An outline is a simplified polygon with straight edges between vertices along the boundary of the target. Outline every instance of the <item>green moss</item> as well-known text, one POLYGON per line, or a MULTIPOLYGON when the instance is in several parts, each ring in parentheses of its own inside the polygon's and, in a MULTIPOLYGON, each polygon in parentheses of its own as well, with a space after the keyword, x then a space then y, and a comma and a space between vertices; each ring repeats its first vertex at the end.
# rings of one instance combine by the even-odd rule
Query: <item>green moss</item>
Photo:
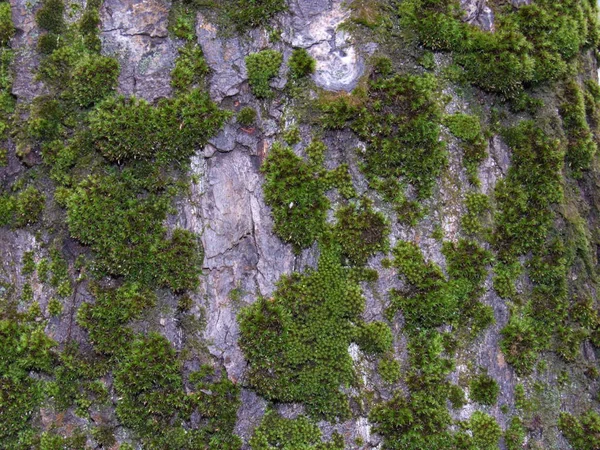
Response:
POLYGON ((96 300, 94 304, 84 303, 77 312, 77 323, 88 332, 89 338, 97 352, 111 356, 118 356, 125 353, 133 338, 133 331, 126 326, 133 320, 139 319, 145 309, 155 304, 156 298, 152 292, 141 287, 137 284, 127 284, 117 289, 110 291, 105 291, 97 289, 94 292, 96 300))
POLYGON ((473 448, 479 450, 496 450, 499 446, 499 441, 502 434, 502 430, 493 417, 480 411, 475 411, 468 422, 468 428, 472 433, 473 448))
POLYGON ((127 183, 113 176, 103 178, 91 177, 83 181, 67 200, 67 220, 71 235, 92 248, 96 253, 99 268, 116 275, 124 275, 133 280, 165 286, 177 291, 197 287, 203 256, 200 243, 191 233, 177 229, 170 240, 165 238, 166 230, 163 224, 168 209, 168 199, 163 196, 149 196, 144 199, 136 199, 135 192, 127 183))
POLYGON ((525 375, 531 372, 537 359, 539 349, 541 348, 540 337, 536 330, 535 324, 531 318, 527 316, 521 317, 513 313, 510 318, 508 325, 502 329, 502 335, 501 348, 508 362, 513 365, 517 373, 521 375, 525 375))
POLYGON ((4 2, 0 4, 0 46, 6 46, 15 33, 15 28, 12 21, 12 12, 10 3, 4 2))
POLYGON ((261 169, 266 178, 264 188, 266 203, 272 208, 272 212, 275 223, 275 232, 285 241, 291 243, 296 251, 310 246, 324 230, 326 214, 330 204, 324 193, 324 187, 318 176, 322 168, 295 155, 292 150, 279 144, 274 144, 265 160, 261 169))
POLYGON ((15 225, 18 227, 22 227, 36 223, 39 219, 44 209, 45 197, 38 189, 32 186, 29 186, 19 193, 16 197, 14 205, 15 221, 15 225))
POLYGON ((395 257, 394 264, 411 286, 405 291, 392 291, 392 306, 401 310, 410 329, 433 328, 446 323, 459 323, 470 326, 472 334, 476 334, 493 322, 493 315, 489 307, 479 303, 478 298, 482 293, 482 286, 486 273, 485 267, 490 261, 490 254, 473 242, 462 240, 456 244, 444 243, 444 251, 448 264, 449 279, 445 278, 440 268, 432 262, 426 262, 416 244, 400 241, 393 251, 395 257))
POLYGON ((171 84, 176 90, 185 91, 197 86, 203 81, 205 76, 209 73, 209 68, 204 58, 201 47, 195 43, 187 43, 186 45, 178 49, 179 54, 175 63, 175 67, 171 73, 171 84))
POLYGON ((498 210, 494 240, 502 261, 509 262, 511 257, 539 250, 545 242, 550 228, 553 216, 551 208, 553 204, 561 202, 563 198, 561 175, 564 153, 559 142, 549 137, 531 122, 523 122, 516 127, 506 130, 505 138, 513 153, 513 161, 507 177, 496 185, 496 198, 498 210))
POLYGON ((298 79, 306 77, 314 73, 316 69, 316 60, 310 56, 310 54, 304 48, 300 48, 294 50, 289 60, 288 61, 288 65, 290 69, 290 75, 292 79, 298 79))
POLYGON ((225 8, 225 12, 230 19, 239 31, 243 31, 249 28, 266 25, 271 18, 276 14, 286 9, 286 4, 284 0, 232 0, 225 8))
POLYGON ((61 315, 63 310, 63 306, 61 302, 57 299, 53 298, 49 301, 47 309, 48 314, 52 317, 57 317, 61 315))
POLYGON ((379 190, 389 182, 401 178, 415 187, 419 198, 425 198, 431 195, 433 187, 446 164, 446 153, 444 144, 439 139, 441 112, 435 76, 397 75, 391 78, 373 81, 369 91, 367 103, 356 120, 351 123, 351 127, 367 144, 363 170, 372 186, 379 190))
POLYGON ((376 405, 368 416, 374 424, 374 430, 384 437, 384 447, 391 450, 410 449, 416 450, 425 448, 454 449, 454 438, 448 427, 452 421, 446 406, 449 390, 449 384, 446 378, 453 368, 452 362, 442 356, 444 349, 442 335, 436 332, 418 332, 409 342, 409 360, 411 365, 407 381, 411 390, 410 397, 405 397, 403 391, 397 391, 390 401, 376 405))
POLYGON ((354 378, 353 364, 347 350, 349 345, 355 337, 355 327, 351 324, 361 324, 360 315, 364 307, 364 300, 360 288, 351 271, 342 267, 340 260, 340 249, 334 246, 322 244, 318 269, 283 277, 279 282, 277 290, 271 299, 260 298, 252 305, 242 310, 239 317, 240 329, 240 345, 249 363, 247 378, 249 385, 267 399, 284 402, 301 402, 305 404, 310 415, 330 419, 348 417, 349 407, 347 397, 340 391, 340 387, 350 385, 354 378))
POLYGON ((465 205, 467 209, 467 213, 461 219, 461 225, 466 234, 476 235, 481 233, 484 231, 484 227, 482 223, 482 220, 490 210, 490 204, 489 197, 483 193, 468 193, 465 200, 465 205))
POLYGON ((190 42, 194 41, 196 38, 195 25, 195 12, 193 6, 183 3, 191 3, 189 2, 184 2, 176 1, 170 9, 169 20, 169 32, 178 38, 190 42))
POLYGON ((63 16, 64 14, 64 4, 62 0, 44 0, 41 7, 36 14, 36 21, 40 28, 50 33, 59 34, 64 31, 65 25, 63 16))
POLYGON ((459 409, 466 405, 467 402, 465 396, 464 390, 460 386, 452 384, 449 388, 449 392, 448 397, 454 409, 459 409))
POLYGON ((562 433, 563 433, 574 450, 594 450, 600 446, 600 415, 592 409, 578 417, 578 418, 566 412, 561 413, 559 420, 559 427, 562 433))
POLYGON ((526 430, 523 424, 521 419, 515 416, 511 418, 511 419, 508 427, 504 435, 504 439, 506 444, 507 450, 522 450, 525 440, 526 434, 526 430))
POLYGON ((363 352, 370 354, 381 354, 391 349, 393 341, 393 336, 389 327, 386 323, 377 321, 361 324, 357 327, 355 340, 363 352))
POLYGON ((541 83, 558 79, 569 72, 569 65, 580 51, 588 45, 596 45, 598 38, 597 28, 596 5, 590 2, 582 2, 575 0, 560 3, 546 0, 516 8, 501 3, 495 10, 495 33, 489 33, 462 22, 462 12, 457 1, 432 2, 421 0, 409 0, 400 6, 401 23, 414 31, 422 44, 433 50, 450 50, 455 52, 455 60, 464 68, 466 80, 485 90, 498 93, 508 97, 517 96, 526 85, 541 83))
POLYGON ((89 121, 92 141, 99 152, 111 161, 122 161, 136 159, 156 159, 161 162, 184 161, 192 155, 196 149, 201 147, 220 129, 231 113, 219 109, 203 91, 193 90, 188 93, 171 99, 162 99, 155 108, 144 100, 119 97, 110 98, 103 102, 89 115, 89 121))
POLYGON ((257 117, 257 113, 255 109, 249 106, 243 108, 238 112, 237 117, 237 122, 244 127, 249 127, 254 125, 257 117))
POLYGON ((2 405, 2 421, 0 421, 0 439, 6 448, 20 448, 19 443, 28 442, 31 437, 31 418, 42 399, 43 382, 38 378, 31 377, 29 372, 42 373, 50 373, 54 362, 53 347, 57 344, 46 336, 41 326, 24 318, 5 318, 4 311, 0 311, 0 346, 2 353, 0 360, 0 405, 2 405))
POLYGON ((248 55, 245 60, 248 73, 249 83, 253 93, 258 98, 271 98, 274 94, 269 84, 270 80, 275 77, 278 73, 283 60, 282 54, 274 50, 264 50, 260 52, 248 55))
POLYGON ((21 263, 22 265, 22 269, 21 270, 24 275, 30 275, 34 272, 36 267, 34 259, 34 252, 32 251, 26 251, 23 255, 21 263))
POLYGON ((481 126, 480 119, 476 116, 459 113, 444 117, 444 124, 449 128, 450 132, 463 142, 464 152, 464 162, 466 169, 471 181, 476 184, 477 172, 479 165, 485 158, 487 154, 487 144, 481 126))
POLYGON ((302 138, 301 136, 300 129, 296 126, 295 126, 288 128, 283 134, 283 139, 286 144, 290 146, 293 146, 301 142, 302 138))
POLYGON ((371 203, 364 198, 359 205, 350 205, 340 208, 336 212, 336 216, 337 222, 335 226, 334 231, 337 240, 341 246, 343 255, 354 265, 364 265, 369 257, 379 252, 387 252, 389 245, 387 236, 390 231, 390 227, 384 216, 380 213, 373 210, 371 203))
POLYGON ((99 56, 95 56, 89 58, 83 59, 77 64, 73 70, 71 82, 71 88, 75 102, 81 107, 86 107, 98 103, 116 90, 118 74, 119 74, 119 64, 114 58, 99 56))
POLYGON ((499 385, 495 380, 486 373, 482 373, 473 378, 470 383, 470 398, 474 401, 483 405, 491 406, 496 404, 499 392, 499 385))
POLYGON ((397 360, 390 356, 385 356, 380 359, 378 367, 378 373, 386 383, 392 384, 396 383, 400 380, 402 376, 402 372, 401 365, 397 360))
POLYGON ((116 411, 121 423, 132 430, 148 448, 202 448, 234 450, 240 448, 242 442, 232 433, 235 422, 235 413, 239 405, 239 389, 226 379, 214 382, 194 381, 194 390, 188 395, 183 388, 183 379, 180 372, 181 366, 171 345, 164 337, 152 333, 134 340, 115 373, 115 389, 119 396, 116 411), (204 421, 202 427, 187 429, 183 427, 183 421, 189 420, 191 413, 196 409, 204 421))
POLYGON ((564 94, 564 102, 561 106, 561 115, 563 120, 563 124, 568 138, 568 144, 566 152, 566 161, 568 166, 572 171, 574 177, 579 179, 582 175, 582 171, 589 169, 593 159, 597 151, 597 145, 592 134, 586 118, 586 111, 583 92, 575 80, 566 83, 564 94))
POLYGON ((295 419, 286 419, 279 416, 274 411, 267 411, 260 425, 255 430, 249 442, 252 450, 271 450, 276 449, 293 450, 297 449, 310 450, 340 450, 345 449, 343 439, 339 434, 335 433, 332 442, 328 443, 321 442, 321 432, 318 426, 307 418, 302 416, 295 419))

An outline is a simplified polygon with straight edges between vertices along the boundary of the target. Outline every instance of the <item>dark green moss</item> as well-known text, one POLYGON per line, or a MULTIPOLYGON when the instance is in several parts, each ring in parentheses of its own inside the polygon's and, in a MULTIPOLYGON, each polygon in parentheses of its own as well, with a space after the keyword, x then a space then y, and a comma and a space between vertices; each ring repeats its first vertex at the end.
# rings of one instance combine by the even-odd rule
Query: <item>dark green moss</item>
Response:
POLYGON ((90 129, 95 147, 110 161, 122 161, 136 159, 156 159, 162 162, 186 160, 213 135, 218 131, 231 114, 218 108, 205 93, 199 90, 193 90, 188 93, 171 99, 162 99, 155 108, 144 100, 119 97, 110 98, 103 102, 89 116, 90 129))
POLYGON ((238 112, 237 117, 237 122, 241 125, 245 127, 249 127, 253 125, 256 121, 257 113, 254 108, 248 106, 243 108, 238 112))
POLYGON ((356 120, 351 123, 351 128, 368 144, 364 155, 365 163, 363 169, 373 187, 379 190, 389 181, 401 178, 415 187, 419 198, 425 198, 431 195, 433 187, 446 164, 446 155, 445 146, 439 139, 441 115, 436 79, 432 76, 398 75, 391 78, 373 81, 369 91, 367 103, 356 120))
POLYGON ((319 179, 319 173, 323 169, 295 155, 292 150, 279 144, 274 144, 263 164, 261 170, 266 176, 264 188, 266 202, 272 208, 272 212, 275 223, 275 232, 285 241, 291 243, 296 251, 310 246, 324 230, 326 214, 330 204, 324 193, 323 183, 319 179))
POLYGON ((9 40, 14 36, 15 32, 15 28, 12 21, 12 12, 10 3, 4 2, 0 4, 0 46, 4 46, 8 44, 9 40))
MULTIPOLYGON (((322 244, 318 269, 282 278, 272 299, 261 299, 241 312, 239 319, 241 335, 240 345, 249 363, 247 378, 249 385, 267 399, 285 402, 301 402, 305 404, 309 415, 331 419, 348 417, 349 411, 348 399, 340 390, 340 386, 347 386, 353 382, 354 376, 353 364, 347 350, 349 344, 355 339, 355 327, 351 324, 361 324, 360 315, 364 307, 364 300, 359 286, 348 269, 343 268, 340 261, 340 248, 322 244)), ((386 338, 383 346, 387 347, 388 339, 386 338)))
POLYGON ((402 369, 400 363, 395 359, 389 356, 387 356, 380 359, 378 367, 378 372, 384 381, 390 384, 394 384, 400 380, 402 376, 402 369))
POLYGON ((210 70, 204 58, 201 47, 194 43, 189 43, 178 49, 179 54, 172 72, 171 73, 171 84, 176 90, 185 91, 197 86, 202 82, 210 70))
POLYGON ((48 32, 56 34, 59 34, 63 32, 65 27, 64 18, 64 4, 62 0, 44 0, 41 7, 36 14, 36 20, 39 27, 48 32))
POLYGON ((504 439, 506 444, 507 450, 522 450, 524 443, 526 435, 526 430, 520 418, 516 416, 513 416, 510 421, 509 425, 504 434, 504 439))
POLYGON ((250 446, 252 450, 267 450, 282 449, 291 450, 295 449, 312 450, 342 450, 345 448, 343 438, 335 432, 332 442, 328 443, 321 442, 321 432, 318 426, 307 418, 302 416, 295 419, 286 419, 279 416, 273 411, 267 411, 260 425, 255 430, 253 435, 250 440, 250 446))
POLYGON ((391 349, 393 341, 393 337, 390 329, 388 325, 382 322, 376 322, 363 323, 357 327, 355 340, 363 352, 370 354, 381 354, 391 349))
POLYGON ((239 31, 254 27, 266 25, 271 18, 276 14, 286 9, 286 4, 284 0, 232 0, 225 8, 225 13, 239 31))
POLYGON ((115 372, 115 388, 120 397, 115 410, 122 424, 131 429, 140 438, 147 448, 159 449, 198 448, 237 450, 241 447, 241 440, 233 434, 237 409, 239 405, 239 389, 226 379, 213 382, 204 380, 204 374, 189 380, 193 383, 193 391, 188 394, 184 391, 181 364, 168 340, 157 334, 152 333, 147 336, 140 336, 133 341, 130 348, 115 372), (203 426, 198 428, 184 428, 184 421, 189 421, 191 413, 197 410, 203 420, 203 426))
POLYGON ((278 73, 283 60, 282 54, 274 50, 264 50, 260 52, 248 55, 245 60, 248 73, 249 83, 253 93, 258 98, 271 98, 274 94, 272 89, 269 84, 270 82, 278 73))
POLYGON ((564 102, 561 106, 561 115, 563 120, 563 124, 568 138, 568 144, 566 152, 566 161, 568 166, 572 171, 574 177, 579 179, 582 175, 582 171, 589 169, 593 159, 597 151, 597 146, 587 121, 584 97, 583 92, 575 80, 566 84, 564 92, 564 102))
POLYGON ((596 411, 590 410, 578 418, 566 412, 561 413, 559 420, 559 427, 574 450, 592 450, 597 449, 600 445, 600 416, 596 411))
POLYGON ((387 236, 390 231, 390 227, 384 216, 380 213, 373 210, 370 202, 363 199, 360 204, 354 205, 349 205, 341 208, 336 211, 336 217, 337 221, 334 231, 337 240, 341 246, 343 254, 353 265, 364 265, 369 257, 379 252, 386 252, 389 246, 387 236))
POLYGON ((147 308, 154 305, 156 299, 154 294, 136 284, 127 284, 113 291, 104 291, 96 289, 94 293, 96 300, 94 304, 84 303, 77 312, 77 322, 80 326, 88 331, 89 339, 97 352, 109 355, 121 355, 126 351, 133 338, 133 331, 126 327, 130 321, 140 318, 143 311, 147 308))
POLYGON ((39 219, 44 209, 45 197, 38 189, 32 186, 28 186, 27 188, 20 192, 17 196, 14 204, 15 224, 18 227, 22 227, 36 223, 39 219))
POLYGON ((116 90, 117 80, 119 72, 119 67, 118 63, 114 58, 99 56, 95 56, 88 59, 81 60, 75 67, 72 74, 71 85, 74 101, 81 107, 86 107, 98 103, 116 90))
POLYGON ((499 385, 494 379, 485 373, 481 373, 471 380, 470 385, 470 398, 474 401, 483 405, 491 406, 496 404, 499 392, 499 385))
POLYGON ((300 48, 293 51, 288 63, 290 70, 290 76, 294 79, 298 79, 306 77, 310 75, 315 72, 316 68, 316 60, 310 56, 310 54, 304 48, 300 48))
POLYGON ((2 419, 0 423, 0 439, 6 448, 22 448, 23 443, 31 442, 31 417, 43 398, 43 382, 38 378, 31 377, 29 372, 42 373, 51 373, 54 360, 54 355, 52 350, 57 344, 46 336, 42 327, 34 321, 30 322, 23 318, 5 318, 4 311, 0 311, 0 346, 2 353, 0 360, 0 396, 2 407, 2 419))
POLYGON ((85 180, 75 189, 67 200, 67 220, 71 235, 92 248, 97 256, 98 268, 111 274, 127 276, 131 280, 162 285, 177 291, 196 288, 203 258, 200 243, 190 232, 176 229, 171 239, 165 239, 166 230, 163 223, 166 217, 169 201, 165 195, 150 195, 145 198, 137 198, 135 191, 130 184, 114 176, 100 177, 91 177, 85 180))
POLYGON ((464 150, 464 164, 468 174, 472 183, 476 184, 477 174, 479 165, 485 158, 487 154, 487 144, 481 126, 480 119, 476 116, 459 113, 444 117, 444 124, 449 128, 450 132, 462 141, 464 150))
POLYGON ((445 278, 440 268, 432 262, 426 262, 416 244, 400 241, 393 251, 395 257, 394 264, 409 283, 409 288, 404 291, 393 291, 392 296, 392 306, 401 310, 407 323, 407 327, 414 330, 433 328, 446 323, 460 323, 463 327, 468 324, 472 333, 476 334, 494 321, 491 308, 482 304, 477 300, 482 293, 482 286, 486 273, 486 266, 490 261, 490 254, 473 242, 462 240, 455 244, 445 242, 443 251, 448 263, 449 280, 445 278))
POLYGON ((384 447, 393 450, 407 449, 418 450, 426 448, 447 449, 455 449, 455 440, 448 428, 452 422, 446 403, 449 393, 449 384, 446 377, 453 369, 453 363, 443 356, 444 348, 442 335, 436 332, 418 332, 409 342, 409 354, 410 368, 407 381, 411 391, 410 396, 406 397, 402 391, 397 391, 390 401, 376 405, 372 410, 369 417, 374 424, 375 431, 384 437, 384 447))

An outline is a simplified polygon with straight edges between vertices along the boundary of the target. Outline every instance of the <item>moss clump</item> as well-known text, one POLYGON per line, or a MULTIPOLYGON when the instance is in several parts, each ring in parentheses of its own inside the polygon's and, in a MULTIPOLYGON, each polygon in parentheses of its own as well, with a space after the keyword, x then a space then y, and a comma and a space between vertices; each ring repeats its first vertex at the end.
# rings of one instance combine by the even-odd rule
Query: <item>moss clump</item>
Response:
POLYGON ((316 69, 316 60, 312 58, 306 49, 300 48, 293 51, 291 56, 288 61, 288 65, 290 69, 290 74, 292 79, 300 79, 308 76, 314 73, 316 69))
POLYGON ((62 0, 44 0, 41 7, 36 14, 36 21, 40 28, 50 33, 59 34, 63 32, 65 27, 64 16, 64 4, 62 0))
POLYGON ((559 420, 559 428, 574 450, 593 450, 600 447, 600 415, 593 410, 589 410, 578 418, 566 412, 561 413, 559 420))
POLYGON ((466 234, 476 235, 484 231, 484 227, 482 223, 482 220, 490 210, 490 203, 489 198, 487 195, 480 193, 470 193, 466 195, 465 204, 468 212, 461 219, 461 224, 466 234))
POLYGON ((445 278, 440 268, 432 262, 426 262, 416 244, 400 241, 393 251, 395 257, 394 264, 409 283, 409 288, 404 292, 392 291, 392 307, 402 311, 408 326, 411 330, 435 328, 445 323, 468 325, 474 335, 493 322, 493 315, 489 307, 480 303, 478 299, 482 292, 482 286, 486 273, 485 267, 490 261, 490 254, 473 242, 462 240, 457 244, 444 243, 444 254, 448 262, 449 279, 445 278))
POLYGON ((485 158, 487 154, 487 144, 481 126, 480 119, 476 116, 459 113, 444 117, 444 123, 449 129, 452 134, 462 141, 464 148, 464 163, 471 182, 476 183, 478 166, 485 158))
POLYGON ((400 362, 393 358, 388 356, 380 359, 378 367, 378 372, 384 381, 390 384, 396 383, 401 379, 402 375, 402 371, 401 367, 400 362))
POLYGON ((374 424, 375 431, 384 437, 384 447, 393 450, 407 449, 416 450, 427 448, 445 449, 449 450, 457 448, 455 439, 449 428, 452 421, 446 405, 449 392, 449 383, 446 377, 453 369, 452 361, 442 356, 445 350, 442 335, 434 331, 415 333, 408 345, 410 368, 406 378, 411 392, 408 398, 399 390, 390 401, 376 405, 372 410, 369 417, 374 424))
POLYGON ((285 241, 291 243, 296 251, 310 246, 324 230, 327 211, 330 203, 324 194, 323 182, 319 179, 319 175, 322 171, 322 167, 295 155, 291 149, 275 143, 271 149, 261 168, 266 177, 264 188, 266 202, 272 208, 272 212, 275 223, 275 232, 285 241))
POLYGON ((540 335, 536 332, 535 322, 527 315, 520 316, 514 313, 510 318, 508 325, 502 329, 502 335, 501 348, 506 357, 507 361, 513 366, 518 374, 523 375, 529 374, 533 368, 538 356, 538 352, 542 347, 540 340, 540 335))
POLYGON ((480 411, 475 411, 469 421, 467 427, 472 432, 472 437, 466 440, 472 442, 472 448, 480 450, 494 450, 498 448, 500 439, 502 435, 502 430, 493 417, 480 411))
POLYGON ((564 90, 564 102, 561 106, 561 115, 563 120, 563 124, 568 138, 568 143, 566 153, 566 161, 568 166, 572 171, 572 175, 576 178, 582 177, 582 171, 589 169, 593 159, 597 151, 597 146, 587 121, 584 95, 577 82, 573 80, 567 83, 564 90))
POLYGON ((57 317, 61 315, 63 310, 63 308, 62 304, 58 299, 54 298, 53 298, 49 301, 47 310, 48 314, 52 317, 57 317))
POLYGON ((127 276, 131 280, 160 285, 176 290, 194 289, 198 285, 203 255, 199 241, 189 232, 177 229, 171 239, 165 239, 166 230, 163 223, 166 217, 169 201, 164 195, 149 195, 144 198, 137 198, 136 191, 125 181, 114 176, 90 177, 77 186, 67 200, 67 220, 71 235, 92 248, 96 254, 99 268, 111 274, 127 276))
POLYGON ((103 102, 89 116, 91 138, 96 148, 110 161, 121 161, 137 159, 155 159, 160 162, 183 161, 190 157, 196 149, 204 145, 210 137, 220 129, 231 113, 219 109, 215 103, 211 101, 207 94, 199 90, 193 90, 188 93, 171 99, 162 99, 155 108, 144 100, 119 97, 110 98, 103 102))
POLYGON ((43 382, 39 377, 30 377, 30 372, 51 374, 55 358, 53 351, 56 343, 46 336, 43 329, 43 325, 28 320, 24 317, 6 317, 3 310, 0 310, 0 346, 2 353, 0 360, 0 403, 2 411, 2 419, 0 423, 0 439, 6 448, 22 448, 23 443, 31 442, 31 426, 30 419, 43 398, 43 382))
POLYGON ((264 50, 260 52, 248 55, 245 59, 246 65, 248 72, 249 83, 253 93, 258 98, 271 98, 274 94, 269 84, 270 80, 274 78, 278 73, 283 60, 282 54, 274 50, 264 50))
POLYGON ((337 221, 334 231, 337 240, 341 246, 343 255, 354 265, 364 265, 369 257, 379 252, 386 252, 389 246, 387 236, 390 231, 390 227, 384 216, 380 213, 373 210, 371 204, 368 200, 364 199, 357 205, 349 205, 341 208, 336 211, 336 217, 337 221))
POLYGON ((237 122, 241 125, 245 127, 249 127, 253 125, 256 121, 257 113, 254 108, 248 106, 243 108, 238 112, 237 117, 237 122))
POLYGON ((420 199, 430 196, 435 182, 446 164, 446 153, 444 144, 439 139, 441 116, 441 111, 435 76, 397 75, 390 78, 376 80, 372 83, 368 93, 368 100, 358 116, 351 124, 351 128, 367 143, 363 170, 372 186, 385 194, 388 200, 394 201, 402 191, 396 188, 387 191, 385 186, 391 186, 400 178, 414 186, 420 199))
POLYGON ((12 21, 12 12, 10 3, 4 2, 0 4, 0 46, 4 46, 8 44, 9 40, 14 36, 15 32, 15 28, 12 21))
POLYGON ((225 8, 225 13, 239 31, 254 27, 266 25, 271 18, 276 14, 286 9, 286 2, 283 0, 233 0, 225 8))
POLYGON ((296 449, 311 450, 342 450, 345 448, 343 438, 335 432, 332 442, 328 443, 321 442, 321 432, 318 426, 307 418, 302 416, 295 419, 286 419, 279 416, 274 411, 268 411, 264 417, 259 427, 255 429, 254 433, 249 442, 252 450, 272 450, 277 449, 292 450, 296 449))
POLYGON ((99 102, 116 90, 117 80, 119 72, 119 66, 117 61, 113 58, 99 56, 95 56, 81 60, 74 69, 72 74, 71 85, 74 101, 81 107, 87 107, 99 102))
POLYGON ((36 188, 32 186, 29 186, 19 193, 16 197, 14 205, 15 222, 15 226, 22 227, 36 223, 39 219, 44 209, 45 199, 44 195, 36 188))
POLYGON ((171 74, 171 84, 176 90, 183 91, 188 90, 198 85, 203 81, 205 76, 209 73, 209 68, 204 58, 201 47, 195 43, 189 43, 178 49, 179 55, 176 61, 175 66, 171 74))
MULTIPOLYGON (((349 344, 355 339, 356 327, 352 324, 361 324, 360 315, 364 307, 364 299, 354 273, 341 265, 339 248, 332 244, 322 245, 318 269, 282 278, 272 299, 261 299, 241 312, 239 319, 241 335, 240 345, 249 363, 248 384, 261 395, 270 400, 285 402, 303 402, 311 416, 330 419, 345 418, 349 413, 348 401, 339 388, 351 384, 354 378, 353 364, 347 350, 349 344)), ((378 336, 384 336, 382 347, 387 347, 390 333, 382 330, 386 325, 376 325, 378 336)), ((381 343, 378 338, 376 348, 381 343)))
POLYGON ((470 396, 472 400, 483 405, 492 406, 497 402, 499 391, 498 383, 486 373, 481 373, 470 381, 470 396))
POLYGON ((94 304, 84 303, 77 312, 77 322, 80 326, 88 331, 89 338, 97 352, 111 356, 123 355, 132 341, 134 334, 127 326, 130 321, 140 318, 143 311, 147 308, 154 305, 156 300, 155 295, 150 291, 142 288, 136 284, 128 284, 112 291, 104 291, 96 289, 94 293, 96 300, 94 304))
POLYGON ((464 69, 466 79, 482 89, 509 97, 518 96, 524 86, 556 80, 568 73, 575 56, 585 47, 598 45, 597 6, 592 2, 573 0, 558 3, 551 0, 544 0, 517 8, 509 4, 500 4, 495 11, 495 33, 489 33, 462 22, 462 12, 457 1, 432 2, 421 0, 411 0, 403 3, 400 9, 400 16, 403 23, 415 31, 419 40, 427 47, 434 50, 447 50, 455 52, 455 59, 464 69))
POLYGON ((513 258, 531 251, 539 251, 546 241, 553 217, 552 205, 561 202, 563 198, 561 176, 564 154, 559 142, 549 137, 531 122, 523 122, 516 127, 505 131, 505 138, 513 153, 513 163, 506 178, 499 182, 496 188, 496 199, 498 207, 494 240, 501 261, 508 262, 513 258))
POLYGON ((355 340, 363 352, 370 354, 381 354, 391 349, 393 341, 393 336, 388 325, 382 322, 371 322, 362 324, 357 327, 355 340))
POLYGON ((181 372, 181 364, 168 340, 157 334, 152 333, 147 336, 139 337, 133 342, 115 372, 115 388, 120 398, 117 404, 116 411, 121 423, 132 430, 148 448, 185 448, 238 449, 242 446, 239 438, 233 434, 236 411, 239 405, 239 389, 226 379, 213 382, 205 381, 202 373, 190 378, 194 388, 193 392, 185 394, 181 372), (200 428, 184 427, 184 422, 190 420, 190 415, 197 410, 204 425, 200 428))
POLYGON ((526 430, 523 424, 521 419, 515 416, 511 418, 511 419, 508 427, 505 432, 504 439, 508 450, 522 450, 524 443, 526 435, 526 430))

